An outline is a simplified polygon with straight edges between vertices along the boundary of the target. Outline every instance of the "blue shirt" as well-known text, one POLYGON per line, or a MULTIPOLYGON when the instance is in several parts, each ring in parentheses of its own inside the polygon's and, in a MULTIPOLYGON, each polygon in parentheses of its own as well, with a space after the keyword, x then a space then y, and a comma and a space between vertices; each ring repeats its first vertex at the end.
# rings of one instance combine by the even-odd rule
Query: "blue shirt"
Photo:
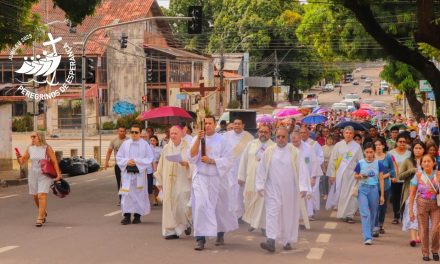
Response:
POLYGON ((390 177, 384 179, 384 190, 388 190, 391 186, 391 182, 390 178, 394 178, 396 177, 395 172, 393 160, 392 156, 390 154, 386 154, 385 158, 383 160, 379 160, 379 163, 381 163, 384 169, 383 173, 385 174, 390 173, 390 177))
POLYGON ((382 163, 377 160, 371 161, 373 162, 367 162, 364 158, 357 163, 357 164, 354 171, 359 174, 365 175, 369 176, 360 180, 360 184, 374 185, 378 185, 379 183, 379 174, 384 172, 384 168, 382 164, 382 163))

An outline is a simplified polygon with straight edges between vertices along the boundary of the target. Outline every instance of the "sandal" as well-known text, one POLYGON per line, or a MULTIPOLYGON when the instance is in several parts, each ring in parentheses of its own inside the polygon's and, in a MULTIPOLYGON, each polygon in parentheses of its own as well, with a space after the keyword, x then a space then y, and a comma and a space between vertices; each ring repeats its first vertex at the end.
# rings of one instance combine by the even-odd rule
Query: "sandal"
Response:
POLYGON ((345 219, 345 222, 350 224, 354 224, 355 222, 352 218, 348 217, 345 219))
POLYGON ((45 219, 37 219, 37 222, 35 224, 36 227, 42 227, 43 225, 43 220, 45 219))
POLYGON ((46 223, 46 219, 48 214, 47 213, 46 211, 45 213, 45 217, 43 219, 43 223, 46 223))
POLYGON ((390 223, 395 224, 399 224, 399 220, 397 219, 395 219, 390 223))

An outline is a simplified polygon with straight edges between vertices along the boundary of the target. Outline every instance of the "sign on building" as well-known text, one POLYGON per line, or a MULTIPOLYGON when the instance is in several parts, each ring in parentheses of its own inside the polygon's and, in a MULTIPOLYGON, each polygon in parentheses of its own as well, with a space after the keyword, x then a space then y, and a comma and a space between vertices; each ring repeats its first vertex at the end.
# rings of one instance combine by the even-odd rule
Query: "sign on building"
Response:
POLYGON ((419 82, 419 86, 420 92, 428 92, 432 91, 432 87, 431 86, 427 80, 420 80, 419 82))
POLYGON ((176 94, 176 99, 179 100, 185 100, 186 98, 186 94, 182 93, 178 93, 180 94, 176 94))

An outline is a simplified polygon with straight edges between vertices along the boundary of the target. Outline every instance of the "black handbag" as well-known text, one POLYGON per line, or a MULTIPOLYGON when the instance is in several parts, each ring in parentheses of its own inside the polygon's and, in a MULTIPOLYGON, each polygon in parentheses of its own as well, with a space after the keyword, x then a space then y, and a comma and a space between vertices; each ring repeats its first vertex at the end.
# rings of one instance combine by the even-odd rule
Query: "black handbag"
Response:
POLYGON ((131 166, 127 166, 126 169, 127 173, 139 173, 139 170, 137 166, 135 165, 131 166))

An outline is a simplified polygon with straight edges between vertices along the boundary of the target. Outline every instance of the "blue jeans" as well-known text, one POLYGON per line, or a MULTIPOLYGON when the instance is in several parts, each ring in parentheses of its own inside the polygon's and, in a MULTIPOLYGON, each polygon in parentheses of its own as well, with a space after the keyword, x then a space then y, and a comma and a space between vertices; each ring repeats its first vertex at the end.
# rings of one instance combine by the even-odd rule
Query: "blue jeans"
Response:
MULTIPOLYGON (((382 227, 385 219, 385 217, 387 210, 387 206, 388 202, 391 192, 391 188, 388 188, 390 189, 384 191, 384 204, 378 206, 378 210, 375 222, 375 227, 382 227)), ((380 190, 378 187, 379 191, 378 189, 379 196, 380 198, 380 190)))
POLYGON ((359 184, 358 200, 358 204, 361 217, 362 229, 363 237, 365 241, 372 238, 372 233, 377 213, 379 202, 379 198, 378 189, 377 185, 359 184))

